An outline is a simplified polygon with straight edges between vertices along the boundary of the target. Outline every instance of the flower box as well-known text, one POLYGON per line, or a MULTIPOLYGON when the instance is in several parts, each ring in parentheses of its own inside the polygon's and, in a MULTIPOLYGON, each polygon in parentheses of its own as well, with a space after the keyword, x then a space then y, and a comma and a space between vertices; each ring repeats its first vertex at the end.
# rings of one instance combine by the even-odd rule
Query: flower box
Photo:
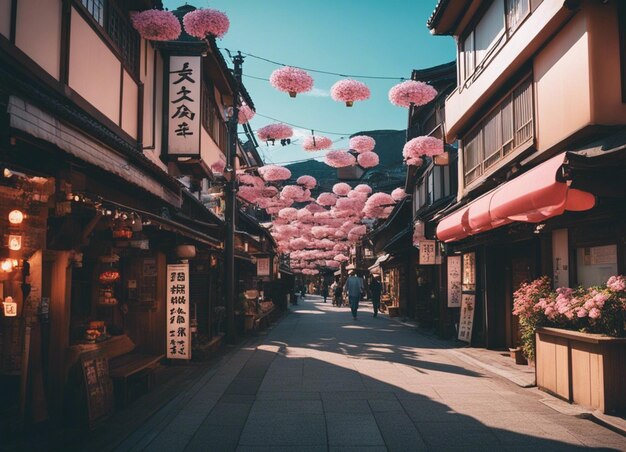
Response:
POLYGON ((626 392, 622 383, 626 380, 626 338, 619 338, 596 334, 583 333, 556 328, 538 328, 536 332, 536 380, 539 388, 569 402, 606 413, 626 413, 626 392))

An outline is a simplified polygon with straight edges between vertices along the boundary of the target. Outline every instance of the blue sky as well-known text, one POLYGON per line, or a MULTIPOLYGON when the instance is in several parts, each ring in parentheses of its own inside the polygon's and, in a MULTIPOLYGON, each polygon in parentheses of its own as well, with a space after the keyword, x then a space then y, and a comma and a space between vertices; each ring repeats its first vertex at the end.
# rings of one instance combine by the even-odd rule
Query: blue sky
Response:
MULTIPOLYGON (((289 65, 347 74, 410 78, 411 69, 420 69, 448 62, 455 58, 454 40, 450 37, 431 36, 425 24, 436 4, 436 0, 201 0, 192 1, 165 0, 163 5, 170 10, 186 3, 199 7, 211 7, 225 12, 229 17, 231 24, 229 32, 218 43, 218 47, 238 50, 289 65)), ((251 78, 245 75, 267 78, 277 66, 248 56, 243 65, 244 81, 259 114, 251 122, 253 130, 275 121, 259 116, 263 115, 305 127, 295 130, 296 138, 310 133, 310 129, 337 141, 333 148, 346 148, 350 134, 363 130, 406 128, 407 110, 390 105, 387 96, 388 90, 401 80, 375 80, 359 79, 370 87, 372 95, 369 100, 355 103, 354 107, 348 108, 328 97, 329 88, 341 77, 311 73, 315 81, 314 95, 299 95, 294 99, 274 89, 268 82, 251 78), (321 131, 336 132, 340 135, 325 134, 321 131)), ((322 156, 324 152, 310 154, 301 149, 300 141, 288 146, 268 146, 260 142, 260 150, 267 163, 281 163, 322 156)))

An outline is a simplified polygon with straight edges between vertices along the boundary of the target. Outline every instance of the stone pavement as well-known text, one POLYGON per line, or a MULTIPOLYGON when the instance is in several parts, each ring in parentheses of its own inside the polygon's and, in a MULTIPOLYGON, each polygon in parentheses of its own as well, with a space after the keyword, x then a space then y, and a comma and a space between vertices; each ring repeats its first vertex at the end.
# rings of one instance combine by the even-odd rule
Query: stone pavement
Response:
POLYGON ((320 297, 309 296, 268 334, 253 345, 239 349, 229 359, 210 371, 181 393, 176 405, 165 407, 120 443, 116 441, 114 450, 181 451, 293 451, 529 450, 626 450, 626 438, 590 421, 562 414, 539 402, 538 392, 527 390, 456 357, 436 342, 384 317, 373 318, 368 304, 364 302, 357 320, 352 319, 348 308, 336 308, 322 302, 320 297))

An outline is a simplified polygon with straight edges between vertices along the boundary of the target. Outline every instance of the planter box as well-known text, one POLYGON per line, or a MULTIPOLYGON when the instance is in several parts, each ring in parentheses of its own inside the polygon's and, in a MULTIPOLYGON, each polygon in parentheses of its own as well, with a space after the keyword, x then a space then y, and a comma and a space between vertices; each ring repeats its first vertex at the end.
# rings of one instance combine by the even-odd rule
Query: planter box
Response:
POLYGON ((536 378, 538 387, 569 402, 609 414, 626 412, 626 391, 624 385, 626 378, 626 338, 615 338, 597 334, 589 334, 554 328, 539 328, 536 333, 536 378))

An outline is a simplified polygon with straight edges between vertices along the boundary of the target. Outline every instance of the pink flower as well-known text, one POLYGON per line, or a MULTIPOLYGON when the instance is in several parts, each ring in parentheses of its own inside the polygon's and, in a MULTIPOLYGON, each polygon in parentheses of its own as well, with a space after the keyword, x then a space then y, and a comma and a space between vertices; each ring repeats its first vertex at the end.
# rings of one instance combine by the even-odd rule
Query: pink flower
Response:
POLYGON ((332 189, 333 193, 339 196, 345 196, 350 192, 351 188, 347 183, 338 183, 334 185, 332 189))
POLYGON ((372 137, 365 135, 358 135, 350 138, 349 145, 350 149, 355 151, 359 153, 372 151, 375 147, 376 142, 372 137))
POLYGON ((591 309, 588 314, 590 318, 595 320, 601 317, 601 311, 595 307, 591 309))
POLYGON ((355 165, 357 159, 351 154, 343 150, 334 150, 328 152, 325 157, 325 161, 327 165, 335 168, 339 168, 351 166, 355 165))
POLYGON ((391 196, 395 201, 399 201, 405 198, 407 195, 404 189, 400 187, 398 187, 392 191, 391 196))
POLYGON ((294 185, 287 185, 285 186, 284 186, 281 192, 281 197, 283 198, 294 199, 300 198, 304 195, 304 191, 300 186, 294 185))
POLYGON ((317 203, 322 206, 332 206, 336 204, 337 198, 334 194, 325 192, 320 194, 317 199, 317 203))
POLYGON ((588 312, 584 307, 583 309, 582 307, 577 309, 577 316, 578 318, 582 318, 587 317, 588 313, 588 312))
POLYGON ((403 155, 406 160, 415 160, 419 159, 423 156, 434 156, 442 154, 444 151, 444 146, 443 141, 437 138, 429 136, 421 136, 408 141, 404 146, 403 151, 403 155))
POLYGON ((260 189, 256 187, 243 185, 239 187, 237 194, 238 197, 250 203, 256 203, 260 195, 260 189))
POLYGON ((246 174, 242 174, 238 176, 238 178, 240 184, 249 185, 258 187, 264 185, 264 180, 259 177, 252 175, 246 174))
POLYGON ((375 193, 369 198, 365 204, 363 211, 365 217, 370 218, 385 218, 389 215, 390 211, 388 207, 392 208, 395 203, 391 195, 384 193, 375 193))
POLYGON ((345 102, 348 107, 352 106, 354 101, 361 101, 369 99, 371 93, 369 88, 364 83, 350 79, 345 79, 337 82, 331 87, 331 96, 333 100, 338 101, 345 102))
POLYGON ((360 166, 364 168, 371 168, 377 166, 379 163, 379 158, 376 153, 369 151, 371 152, 364 152, 358 155, 357 161, 360 166))
POLYGON ((277 123, 268 125, 257 130, 257 135, 260 140, 265 141, 270 141, 291 138, 293 135, 293 129, 289 126, 285 124, 277 123))
POLYGON ((310 91, 313 87, 313 79, 305 70, 298 68, 287 66, 274 70, 270 77, 270 84, 280 91, 289 93, 291 97, 296 97, 296 94, 310 91))
POLYGON ((389 99, 392 104, 402 107, 409 107, 411 104, 416 107, 427 104, 435 98, 438 92, 432 86, 419 81, 409 80, 393 86, 389 92, 389 99))
POLYGON ((332 146, 332 140, 326 137, 322 136, 309 136, 304 139, 302 146, 304 150, 309 151, 316 151, 328 149, 332 146))
POLYGON ((239 107, 238 120, 238 124, 243 124, 247 123, 255 116, 256 112, 250 107, 245 103, 241 103, 243 104, 239 107))
POLYGON ((258 171, 265 181, 272 182, 286 180, 291 177, 291 171, 285 167, 274 165, 266 165, 259 168, 258 171))
POLYGON ((606 285, 607 285, 608 289, 614 292, 619 292, 626 291, 626 277, 620 275, 616 275, 609 278, 606 285))
POLYGON ((310 203, 309 205, 305 206, 305 209, 309 210, 313 214, 327 211, 325 208, 318 204, 314 203, 310 203))
POLYGON ((178 39, 181 33, 181 26, 179 21, 172 12, 153 9, 134 13, 131 13, 131 21, 133 26, 144 39, 154 41, 172 41, 178 39))
POLYGON ((212 9, 197 9, 186 14, 183 18, 183 23, 186 33, 199 39, 204 39, 208 36, 219 38, 223 37, 228 31, 230 24, 228 17, 223 12, 212 9))
POLYGON ((303 186, 308 189, 314 189, 317 184, 317 182, 315 178, 311 176, 307 175, 302 175, 304 176, 300 176, 297 180, 296 183, 303 186))
POLYGON ((372 189, 369 185, 365 184, 358 184, 354 189, 354 191, 364 193, 368 195, 372 193, 373 190, 372 189))

